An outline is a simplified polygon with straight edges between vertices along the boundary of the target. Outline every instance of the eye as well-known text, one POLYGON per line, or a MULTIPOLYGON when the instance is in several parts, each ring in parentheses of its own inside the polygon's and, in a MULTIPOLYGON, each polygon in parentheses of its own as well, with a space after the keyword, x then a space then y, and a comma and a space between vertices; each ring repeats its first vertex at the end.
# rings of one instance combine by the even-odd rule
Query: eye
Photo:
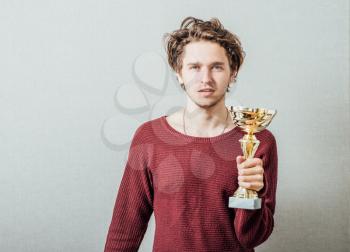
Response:
POLYGON ((189 69, 196 69, 194 70, 199 69, 199 66, 195 65, 193 65, 189 67, 191 68, 189 69))
POLYGON ((213 68, 216 70, 223 70, 223 67, 219 65, 215 65, 213 68))

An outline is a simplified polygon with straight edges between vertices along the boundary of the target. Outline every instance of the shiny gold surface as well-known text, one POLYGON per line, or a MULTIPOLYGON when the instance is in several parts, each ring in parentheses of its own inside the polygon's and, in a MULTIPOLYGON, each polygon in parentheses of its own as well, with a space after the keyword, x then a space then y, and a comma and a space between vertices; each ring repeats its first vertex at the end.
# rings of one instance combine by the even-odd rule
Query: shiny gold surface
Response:
MULTIPOLYGON (((228 108, 230 113, 232 117, 233 122, 239 127, 246 133, 243 138, 239 140, 241 144, 242 151, 245 159, 254 157, 255 153, 258 148, 260 141, 255 137, 254 133, 260 132, 268 126, 275 115, 276 115, 277 111, 268 109, 260 108, 250 108, 239 106, 230 106, 228 108)), ((233 196, 234 197, 246 199, 255 199, 259 197, 256 191, 244 188, 239 186, 233 196)))
POLYGON ((276 110, 265 109, 263 108, 250 108, 239 106, 231 106, 228 108, 234 123, 247 133, 251 135, 252 134, 259 132, 267 127, 277 112, 276 110))

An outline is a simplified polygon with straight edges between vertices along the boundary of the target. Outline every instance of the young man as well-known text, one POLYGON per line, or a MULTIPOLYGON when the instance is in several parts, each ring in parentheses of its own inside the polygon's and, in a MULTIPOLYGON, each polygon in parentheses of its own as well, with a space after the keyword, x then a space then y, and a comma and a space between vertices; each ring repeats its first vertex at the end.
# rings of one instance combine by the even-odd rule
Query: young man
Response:
POLYGON ((118 193, 104 251, 137 251, 145 233, 150 216, 154 211, 156 226, 153 251, 254 251, 254 247, 264 242, 272 233, 274 222, 275 199, 277 180, 277 149, 275 139, 271 132, 266 129, 256 134, 261 143, 253 159, 243 160, 239 140, 245 134, 234 125, 225 105, 225 95, 230 85, 234 82, 244 57, 240 42, 236 36, 225 29, 216 18, 206 22, 189 16, 182 23, 180 29, 166 35, 166 45, 169 64, 175 72, 187 98, 186 106, 177 112, 146 122, 139 127, 135 133, 130 147, 128 159, 118 193), (255 210, 228 208, 228 201, 239 186, 257 191, 262 201, 261 209, 255 210))

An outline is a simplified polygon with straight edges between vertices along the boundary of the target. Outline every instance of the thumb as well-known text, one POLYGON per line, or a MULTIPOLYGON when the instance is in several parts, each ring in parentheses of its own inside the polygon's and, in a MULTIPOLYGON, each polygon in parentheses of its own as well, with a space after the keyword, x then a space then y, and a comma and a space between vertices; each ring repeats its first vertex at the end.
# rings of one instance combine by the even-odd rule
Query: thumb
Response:
POLYGON ((237 164, 240 164, 245 161, 244 157, 242 156, 237 156, 236 159, 237 164))

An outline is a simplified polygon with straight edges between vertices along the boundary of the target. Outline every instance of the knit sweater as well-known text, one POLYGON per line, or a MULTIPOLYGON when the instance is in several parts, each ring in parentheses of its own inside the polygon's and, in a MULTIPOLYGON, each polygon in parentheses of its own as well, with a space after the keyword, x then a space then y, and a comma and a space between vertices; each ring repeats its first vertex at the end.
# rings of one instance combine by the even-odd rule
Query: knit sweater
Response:
POLYGON ((263 160, 264 174, 264 187, 257 193, 262 200, 261 209, 253 210, 228 208, 229 199, 238 187, 238 173, 236 157, 242 153, 239 141, 245 133, 236 127, 220 135, 212 137, 198 137, 186 135, 173 128, 167 121, 165 115, 140 125, 135 132, 131 143, 125 168, 116 199, 112 219, 109 228, 105 245, 105 252, 120 251, 138 251, 148 225, 151 214, 155 215, 155 234, 153 244, 153 252, 216 251, 221 252, 230 251, 253 252, 254 248, 265 241, 271 235, 274 225, 274 217, 277 180, 277 167, 278 163, 276 142, 272 133, 266 129, 255 134, 257 138, 261 142, 255 156, 263 160))

